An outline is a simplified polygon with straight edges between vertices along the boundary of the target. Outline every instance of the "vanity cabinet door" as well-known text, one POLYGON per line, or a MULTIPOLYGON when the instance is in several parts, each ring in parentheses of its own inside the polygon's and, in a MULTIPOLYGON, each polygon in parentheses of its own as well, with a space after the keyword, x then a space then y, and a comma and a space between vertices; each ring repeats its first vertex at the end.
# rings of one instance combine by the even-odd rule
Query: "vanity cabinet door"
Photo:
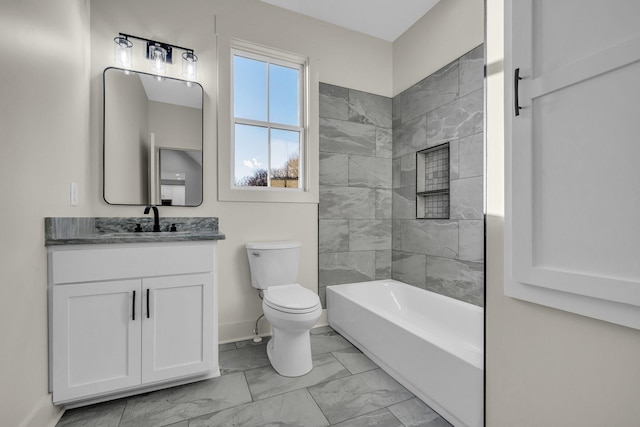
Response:
POLYGON ((142 287, 143 291, 142 348, 142 380, 144 384, 211 371, 217 364, 217 351, 214 352, 214 338, 217 331, 214 322, 214 308, 216 303, 214 292, 214 273, 198 274, 143 279, 142 287))
POLYGON ((52 292, 52 319, 53 397, 54 403, 62 402, 81 397, 87 397, 140 384, 141 372, 141 317, 142 299, 140 294, 141 280, 123 280, 121 281, 73 284, 54 286, 52 292))

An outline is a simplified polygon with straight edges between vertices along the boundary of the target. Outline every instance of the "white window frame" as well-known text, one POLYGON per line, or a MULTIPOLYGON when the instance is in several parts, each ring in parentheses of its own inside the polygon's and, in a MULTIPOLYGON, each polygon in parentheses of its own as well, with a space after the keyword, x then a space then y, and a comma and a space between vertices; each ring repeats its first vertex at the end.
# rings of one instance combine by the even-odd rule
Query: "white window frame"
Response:
POLYGON ((217 134, 217 192, 218 200, 224 202, 265 202, 288 203, 317 204, 319 199, 319 130, 318 90, 319 84, 318 68, 313 58, 291 53, 218 34, 217 38, 218 46, 217 71, 218 83, 215 89, 209 95, 215 103, 217 119, 212 130, 217 134), (233 59, 231 54, 233 48, 254 53, 275 56, 284 60, 299 61, 305 64, 304 87, 305 101, 304 105, 305 145, 302 150, 300 162, 304 164, 301 175, 305 184, 302 191, 291 191, 271 188, 251 189, 235 187, 232 164, 234 151, 231 129, 233 109, 231 105, 231 86, 232 81, 231 66, 233 59))
POLYGON ((294 62, 290 59, 283 59, 281 55, 276 56, 272 54, 256 53, 254 48, 250 50, 238 48, 234 45, 231 50, 231 77, 232 81, 230 85, 231 97, 231 110, 232 169, 232 187, 237 190, 246 191, 306 191, 306 180, 304 176, 306 168, 305 155, 307 143, 307 127, 305 109, 305 91, 306 81, 305 76, 306 60, 299 57, 294 62), (234 65, 234 57, 237 56, 267 63, 267 106, 267 120, 265 121, 241 118, 237 118, 233 112, 235 99, 234 88, 234 78, 235 74, 234 65), (235 186, 235 149, 236 145, 235 134, 235 124, 260 127, 268 129, 268 165, 267 186, 235 186), (299 96, 298 101, 300 126, 296 126, 279 123, 270 120, 270 90, 269 67, 270 63, 281 66, 298 70, 300 76, 298 90, 299 96), (289 188, 271 187, 271 129, 278 129, 299 132, 299 181, 298 188, 289 188))

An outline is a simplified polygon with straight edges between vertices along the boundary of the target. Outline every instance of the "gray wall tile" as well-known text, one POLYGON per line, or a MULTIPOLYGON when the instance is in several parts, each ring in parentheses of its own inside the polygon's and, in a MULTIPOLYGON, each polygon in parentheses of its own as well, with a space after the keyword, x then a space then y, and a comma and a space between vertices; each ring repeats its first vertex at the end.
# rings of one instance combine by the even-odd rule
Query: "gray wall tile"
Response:
POLYGON ((463 96, 482 88, 484 83, 484 45, 480 45, 461 57, 459 60, 460 65, 459 70, 459 96, 463 96))
POLYGON ((450 219, 483 219, 483 177, 468 178, 451 181, 450 190, 450 219))
POLYGON ((410 153, 393 159, 392 166, 392 188, 396 188, 414 186, 416 185, 416 153, 410 153))
POLYGON ((378 127, 376 130, 376 156, 384 158, 392 158, 392 129, 388 128, 382 128, 378 127))
POLYGON ((334 187, 326 186, 320 188, 319 219, 375 219, 375 189, 360 187, 334 187))
POLYGON ((403 123, 425 114, 454 100, 458 97, 458 61, 456 60, 431 75, 425 79, 404 91, 402 95, 402 106, 401 119, 403 123))
POLYGON ((484 262, 484 220, 459 220, 459 260, 478 262, 484 262))
POLYGON ((349 155, 349 186, 360 186, 374 188, 391 188, 392 179, 391 174, 391 158, 381 158, 365 156, 349 155))
POLYGON ((394 250, 392 253, 392 275, 393 279, 401 281, 405 283, 425 289, 426 285, 427 272, 426 269, 426 255, 398 251, 394 250))
POLYGON ((398 127, 393 129, 393 157, 403 156, 402 155, 414 153, 427 147, 427 117, 423 115, 411 120, 407 122, 402 122, 398 127))
POLYGON ((482 132, 483 130, 483 113, 484 109, 483 90, 479 90, 456 100, 427 114, 426 119, 427 125, 427 142, 428 146, 433 146, 451 140, 459 139, 466 136, 482 132))
POLYGON ((349 89, 323 83, 320 83, 319 88, 319 116, 322 118, 329 118, 347 121, 349 116, 348 95, 349 89))
POLYGON ((391 277, 391 270, 392 250, 377 250, 375 256, 375 265, 376 269, 375 274, 375 280, 390 279, 391 277))
POLYGON ((319 283, 324 286, 329 285, 358 282, 374 280, 375 276, 375 251, 365 251, 363 252, 353 252, 327 253, 319 254, 319 283))
POLYGON ((473 304, 482 306, 484 290, 483 263, 478 263, 468 262, 445 258, 427 257, 427 279, 426 288, 435 292, 468 302, 473 304))
POLYGON ((449 296, 466 300, 481 305, 482 288, 476 286, 484 257, 483 202, 483 63, 483 46, 480 46, 392 99, 393 145, 392 178, 392 278, 422 287, 426 286, 429 269, 427 259, 446 260, 432 262, 436 269, 431 279, 431 289, 449 296), (449 141, 450 220, 415 220, 416 151, 440 144, 449 141), (442 267, 447 259, 460 268, 462 272, 442 267))
POLYGON ((376 197, 375 212, 375 219, 392 219, 392 191, 389 189, 376 189, 375 192, 376 197))
POLYGON ((403 104, 403 98, 402 94, 399 94, 392 99, 392 121, 393 129, 400 125, 401 121, 402 108, 403 104))
POLYGON ((348 154, 319 152, 319 159, 320 163, 319 172, 319 181, 320 185, 347 186, 348 184, 348 154))
POLYGON ((416 199, 415 201, 416 186, 414 185, 409 187, 395 188, 393 189, 392 198, 392 205, 393 219, 416 219, 416 199))
POLYGON ((436 256, 453 258, 457 258, 458 254, 458 221, 436 220, 393 220, 393 249, 399 251, 436 256))
POLYGON ((483 200, 483 97, 484 71, 483 46, 479 46, 392 99, 357 91, 325 85, 321 86, 321 103, 334 103, 321 113, 321 151, 343 157, 321 156, 321 185, 319 245, 321 255, 320 294, 324 296, 326 283, 344 283, 390 277, 423 288, 428 286, 436 292, 482 305, 482 263, 484 259, 483 200), (416 220, 416 151, 445 142, 450 143, 450 220, 416 220), (326 220, 350 221, 345 233, 345 222, 321 223, 326 220), (374 196, 359 191, 373 188, 374 196), (346 154, 348 154, 346 180, 344 172, 346 154), (345 118, 345 101, 349 112, 345 118), (429 264, 435 270, 429 273, 429 264))
POLYGON ((391 98, 350 89, 349 92, 349 120, 354 122, 372 124, 379 127, 388 128, 392 128, 392 102, 391 98))
POLYGON ((391 220, 349 220, 349 251, 363 251, 391 249, 391 235, 392 229, 391 224, 391 220))
POLYGON ((484 137, 482 133, 478 133, 461 139, 458 141, 459 151, 459 178, 467 178, 471 177, 482 176, 484 172, 484 137))
POLYGON ((319 130, 320 142, 320 151, 338 153, 356 154, 363 155, 375 156, 376 150, 376 127, 372 125, 351 122, 332 119, 325 119, 321 118, 319 130))
POLYGON ((337 220, 319 219, 319 252, 345 252, 349 250, 349 220, 337 220))

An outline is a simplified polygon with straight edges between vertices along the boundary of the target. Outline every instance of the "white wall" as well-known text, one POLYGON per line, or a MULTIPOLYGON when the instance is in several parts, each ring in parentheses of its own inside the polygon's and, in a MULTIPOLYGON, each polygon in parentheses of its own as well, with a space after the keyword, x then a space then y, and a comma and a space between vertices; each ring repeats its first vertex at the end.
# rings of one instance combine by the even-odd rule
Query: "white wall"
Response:
POLYGON ((487 302, 486 371, 487 426, 637 426, 640 419, 640 362, 640 331, 505 297, 503 292, 504 220, 504 121, 505 105, 510 106, 511 99, 505 101, 504 94, 503 44, 504 40, 503 0, 487 0, 487 55, 488 69, 487 92, 487 243, 486 269, 487 302))
MULTIPOLYGON (((221 230, 228 238, 219 243, 220 338, 226 340, 250 336, 256 319, 262 313, 259 299, 251 285, 244 243, 250 241, 279 239, 301 241, 303 245, 299 280, 302 286, 317 290, 317 205, 313 203, 278 203, 222 202, 217 200, 217 163, 218 144, 229 144, 226 137, 217 142, 216 101, 225 109, 228 99, 217 100, 216 39, 215 18, 220 42, 233 37, 310 57, 314 71, 321 81, 370 92, 389 95, 391 91, 391 44, 287 11, 258 1, 192 0, 181 2, 150 0, 139 1, 116 0, 93 2, 91 12, 91 90, 92 98, 91 143, 92 147, 91 170, 99 171, 101 163, 100 153, 102 117, 102 70, 113 65, 113 37, 122 32, 193 48, 198 56, 198 80, 204 88, 204 202, 197 208, 161 208, 161 216, 218 216, 221 230)), ((97 216, 119 216, 142 215, 142 207, 111 207, 101 200, 101 183, 97 172, 92 182, 93 214, 97 216)), ((146 60, 134 55, 134 69, 147 70, 146 60)), ((180 61, 167 72, 169 76, 180 78, 180 61)), ((134 41, 134 53, 143 46, 134 41)), ((311 118, 317 122, 317 114, 311 118)), ((222 87, 227 81, 220 81, 222 87)))
POLYGON ((397 39, 393 42, 393 81, 392 96, 395 96, 480 44, 484 42, 484 0, 442 0, 397 39))
POLYGON ((0 130, 0 196, 2 201, 0 213, 0 423, 4 426, 20 426, 27 422, 32 426, 42 426, 55 417, 58 409, 53 407, 47 389, 47 269, 43 217, 48 216, 85 216, 90 213, 87 182, 94 171, 89 164, 89 78, 88 71, 89 49, 89 5, 83 0, 62 0, 51 2, 36 0, 4 0, 0 12, 0 130), (69 206, 69 181, 78 182, 80 206, 73 208, 69 206))

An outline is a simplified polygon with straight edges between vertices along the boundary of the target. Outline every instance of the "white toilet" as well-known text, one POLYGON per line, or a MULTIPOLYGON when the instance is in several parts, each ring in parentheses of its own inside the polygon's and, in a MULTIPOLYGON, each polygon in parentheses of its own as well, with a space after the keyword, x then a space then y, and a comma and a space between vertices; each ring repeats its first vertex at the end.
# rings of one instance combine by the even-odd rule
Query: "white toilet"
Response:
POLYGON ((267 346, 267 354, 272 366, 280 375, 291 377, 304 375, 312 370, 312 361, 309 331, 321 316, 322 308, 318 295, 296 283, 299 263, 299 255, 301 244, 297 242, 260 242, 246 244, 247 253, 249 260, 252 286, 262 291, 264 315, 272 326, 272 337, 267 346))

